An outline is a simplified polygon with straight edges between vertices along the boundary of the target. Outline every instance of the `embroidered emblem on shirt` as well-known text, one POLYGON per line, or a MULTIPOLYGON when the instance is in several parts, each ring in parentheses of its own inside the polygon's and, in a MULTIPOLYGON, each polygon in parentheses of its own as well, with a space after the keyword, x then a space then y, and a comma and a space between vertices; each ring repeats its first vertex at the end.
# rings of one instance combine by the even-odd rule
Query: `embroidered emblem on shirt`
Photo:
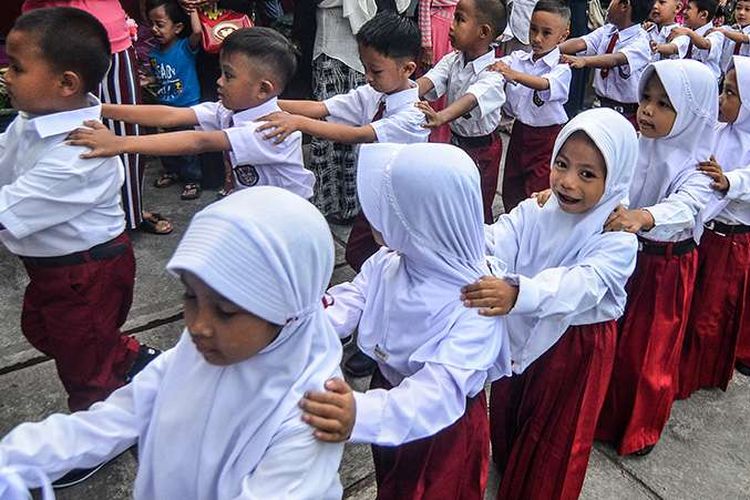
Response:
POLYGON ((532 100, 534 104, 538 107, 540 107, 545 104, 544 103, 544 102, 540 96, 539 97, 538 91, 534 90, 532 100))
POLYGON ((255 167, 251 165, 237 165, 234 169, 237 179, 239 183, 245 186, 255 186, 259 180, 259 176, 255 167))

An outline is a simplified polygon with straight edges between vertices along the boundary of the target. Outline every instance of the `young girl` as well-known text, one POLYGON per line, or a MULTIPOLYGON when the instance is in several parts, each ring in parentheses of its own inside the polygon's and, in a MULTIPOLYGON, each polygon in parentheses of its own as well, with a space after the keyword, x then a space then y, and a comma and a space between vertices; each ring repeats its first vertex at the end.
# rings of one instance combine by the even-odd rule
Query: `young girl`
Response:
MULTIPOLYGON (((196 67, 196 56, 201 38, 201 27, 197 14, 194 10, 188 16, 176 0, 146 0, 146 7, 153 34, 159 46, 149 53, 149 60, 158 104, 188 108, 200 102, 200 90, 196 67)), ((161 161, 164 167, 165 173, 155 181, 155 188, 165 188, 179 181, 184 183, 181 198, 187 200, 199 198, 201 191, 201 166, 198 156, 185 155, 183 156, 162 156, 161 161)))
POLYGON ((306 420, 320 430, 315 434, 322 440, 345 440, 372 443, 379 498, 445 498, 482 499, 487 477, 489 431, 483 387, 489 376, 494 378, 511 373, 507 337, 500 323, 463 307, 458 297, 462 285, 490 272, 485 255, 479 175, 471 157, 455 146, 440 144, 380 144, 361 147, 357 183, 364 214, 386 246, 366 261, 361 271, 352 282, 330 288, 328 313, 341 337, 349 334, 359 324, 358 348, 379 363, 368 392, 354 394, 342 380, 327 383, 328 392, 308 395, 302 402, 306 420))
POLYGON ((597 438, 615 443, 619 454, 647 454, 657 442, 669 416, 676 391, 679 361, 695 278, 698 259, 693 231, 698 213, 713 195, 707 177, 695 167, 710 156, 718 111, 718 93, 714 75, 704 64, 690 60, 667 60, 653 63, 646 69, 639 85, 638 123, 640 127, 639 158, 629 195, 630 209, 618 207, 606 223, 606 230, 638 233, 639 247, 636 269, 627 286, 628 301, 618 332, 618 343, 612 379, 597 431, 597 438))
POLYGON ((487 229, 491 252, 506 266, 504 279, 484 277, 463 290, 462 297, 467 307, 481 307, 480 315, 503 315, 509 331, 514 376, 492 383, 490 418, 493 458, 502 474, 498 499, 534 499, 577 498, 583 485, 597 419, 605 397, 613 365, 616 341, 616 320, 623 313, 626 296, 624 285, 634 268, 638 242, 633 234, 603 232, 604 221, 627 194, 637 156, 637 136, 630 122, 613 110, 603 108, 580 113, 563 128, 554 145, 549 182, 554 196, 540 209, 534 200, 526 200, 487 229))
MULTIPOLYGON (((750 192, 748 188, 750 179, 750 95, 742 97, 750 91, 750 59, 735 55, 724 81, 723 93, 720 97, 719 127, 713 157, 700 163, 700 169, 712 179, 711 187, 723 195, 722 199, 713 201, 706 206, 701 214, 702 225, 696 226, 696 237, 702 232, 701 242, 698 252, 698 268, 690 318, 685 336, 685 343, 680 365, 678 397, 685 398, 700 388, 718 387, 725 391, 733 374, 735 354, 741 332, 750 332, 750 316, 745 309, 750 297, 750 192)), ((745 344, 739 345, 746 350, 745 344)))
POLYGON ((91 467, 138 443, 139 465, 134 494, 135 499, 341 498, 342 490, 337 472, 344 446, 315 440, 297 405, 305 390, 321 388, 328 377, 340 375, 341 344, 325 315, 321 299, 331 276, 335 255, 328 225, 312 205, 296 195, 272 186, 240 191, 196 214, 167 268, 185 283, 185 329, 176 347, 164 353, 125 386, 89 410, 67 415, 56 414, 39 423, 19 425, 0 442, 0 498, 26 498, 26 487, 38 487, 76 467, 91 467))

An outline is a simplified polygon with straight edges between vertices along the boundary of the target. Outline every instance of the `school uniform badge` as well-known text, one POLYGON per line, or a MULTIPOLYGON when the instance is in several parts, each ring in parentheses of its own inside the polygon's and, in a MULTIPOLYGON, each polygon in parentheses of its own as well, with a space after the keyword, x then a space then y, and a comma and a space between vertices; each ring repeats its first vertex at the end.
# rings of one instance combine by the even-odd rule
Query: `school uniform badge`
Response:
POLYGON ((251 187, 256 185, 259 180, 259 176, 257 171, 255 167, 251 165, 239 165, 234 168, 237 179, 239 183, 245 186, 251 187))

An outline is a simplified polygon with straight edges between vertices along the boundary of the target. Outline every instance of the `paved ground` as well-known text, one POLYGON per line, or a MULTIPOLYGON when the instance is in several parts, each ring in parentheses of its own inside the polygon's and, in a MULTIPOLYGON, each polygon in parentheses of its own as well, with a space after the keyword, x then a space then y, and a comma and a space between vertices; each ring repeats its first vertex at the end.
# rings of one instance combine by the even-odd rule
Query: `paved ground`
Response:
MULTIPOLYGON (((702 391, 687 401, 676 403, 671 420, 660 443, 650 456, 643 458, 619 458, 609 447, 597 445, 592 455, 582 497, 588 499, 750 499, 750 379, 737 375, 726 393, 718 391, 702 391)), ((22 421, 38 419, 65 408, 65 400, 52 363, 28 345, 20 334, 19 317, 25 275, 17 259, 0 248, 0 352, 0 436, 22 421)), ((147 209, 160 211, 174 220, 177 230, 170 236, 134 235, 134 241, 138 265, 135 302, 126 328, 147 343, 163 348, 173 345, 182 327, 180 312, 181 285, 164 272, 164 266, 193 212, 213 200, 213 192, 205 192, 201 200, 187 203, 179 200, 179 187, 164 190, 146 189, 147 209)), ((131 453, 125 453, 88 482, 60 493, 62 499, 101 499, 116 500, 130 498, 136 463, 131 453)), ((374 499, 375 491, 372 467, 368 447, 349 445, 340 471, 348 499, 374 499)), ((334 284, 350 278, 353 272, 343 261, 343 245, 348 233, 348 227, 332 225, 337 253, 337 263, 333 279, 334 284)), ((487 498, 493 498, 498 478, 493 473, 487 498)), ((362 389, 367 380, 354 380, 354 384, 362 389)))

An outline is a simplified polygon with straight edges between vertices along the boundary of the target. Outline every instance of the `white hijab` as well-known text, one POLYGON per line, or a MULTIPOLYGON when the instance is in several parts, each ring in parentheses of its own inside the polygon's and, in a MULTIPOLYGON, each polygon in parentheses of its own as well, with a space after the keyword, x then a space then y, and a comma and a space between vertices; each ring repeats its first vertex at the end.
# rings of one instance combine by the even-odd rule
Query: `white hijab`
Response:
MULTIPOLYGON (((743 56, 733 56, 732 61, 728 69, 735 69, 741 106, 736 121, 732 123, 720 123, 717 128, 718 132, 714 149, 714 156, 725 172, 734 170, 738 168, 746 168, 750 162, 750 95, 742 97, 743 90, 747 92, 750 88, 750 58, 743 56)), ((724 196, 723 198, 710 201, 701 212, 699 222, 695 229, 696 239, 699 239, 703 231, 703 223, 711 220, 719 214, 731 201, 724 196)))
MULTIPOLYGON (((604 223, 610 214, 627 195, 637 159, 638 147, 637 136, 631 124, 617 112, 606 108, 598 108, 580 113, 561 130, 555 142, 552 157, 552 164, 568 137, 581 130, 594 142, 604 158, 606 166, 605 190, 600 200, 593 208, 582 214, 570 214, 562 211, 556 198, 552 196, 543 208, 538 208, 535 201, 527 202, 531 214, 518 234, 518 249, 515 262, 505 262, 505 273, 532 277, 549 268, 575 266, 580 254, 605 239, 623 239, 623 245, 637 245, 634 234, 619 232, 603 232, 604 223)), ((511 352, 522 352, 527 346, 534 346, 524 365, 539 357, 561 337, 571 324, 572 317, 553 317, 543 319, 511 312, 506 318, 511 342, 511 352)), ((607 284, 613 301, 624 306, 626 300, 625 283, 611 280, 607 284)), ((495 256, 503 256, 503 243, 499 234, 494 239, 496 247, 495 256)))
POLYGON ((639 96, 642 96, 648 81, 655 72, 661 81, 676 112, 676 118, 670 133, 662 138, 652 139, 641 136, 639 142, 639 157, 630 192, 629 207, 634 208, 648 207, 658 203, 677 190, 695 170, 699 161, 707 160, 712 152, 718 111, 718 90, 715 76, 705 64, 692 60, 679 59, 675 60, 664 60, 652 63, 646 68, 639 83, 639 96))
POLYGON ((328 377, 340 374, 341 344, 324 314, 321 299, 330 279, 334 261, 332 237, 324 218, 310 203, 285 190, 273 187, 257 187, 236 193, 196 214, 167 267, 174 274, 188 270, 227 299, 267 321, 284 326, 271 344, 248 360, 225 367, 211 365, 204 360, 185 331, 174 351, 155 402, 153 417, 139 448, 139 468, 135 486, 135 498, 221 500, 235 497, 240 491, 242 477, 253 472, 282 423, 290 418, 299 418, 297 404, 306 389, 321 390, 328 377))
POLYGON ((450 144, 366 144, 360 151, 357 180, 359 196, 364 213, 372 226, 382 234, 390 252, 384 249, 370 259, 379 267, 368 274, 366 305, 359 325, 361 349, 375 358, 376 346, 371 343, 372 339, 382 338, 386 344, 387 365, 404 377, 412 375, 428 361, 470 370, 491 371, 493 378, 509 374, 510 361, 505 329, 501 322, 480 316, 476 309, 465 308, 460 299, 460 288, 490 273, 484 251, 483 216, 479 176, 475 164, 464 151, 450 144))

